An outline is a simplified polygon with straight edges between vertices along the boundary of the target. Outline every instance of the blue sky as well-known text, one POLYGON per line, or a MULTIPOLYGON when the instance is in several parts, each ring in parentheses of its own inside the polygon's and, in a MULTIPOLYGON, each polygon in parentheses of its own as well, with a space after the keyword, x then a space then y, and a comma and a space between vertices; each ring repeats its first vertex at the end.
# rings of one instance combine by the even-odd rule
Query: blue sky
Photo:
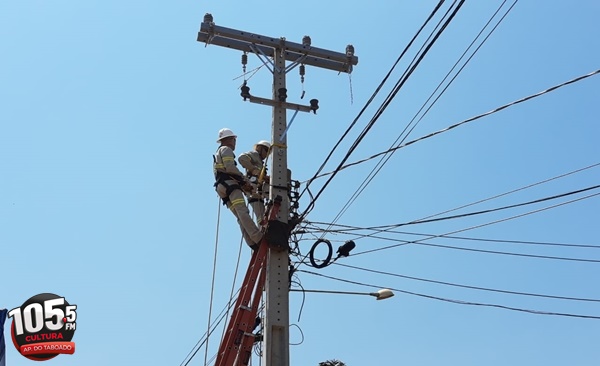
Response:
MULTIPOLYGON (((347 44, 354 44, 359 61, 351 76, 307 66, 304 101, 296 68, 288 74, 288 101, 301 103, 316 97, 320 103, 318 114, 298 114, 288 134, 288 159, 294 178, 303 182, 312 177, 438 2, 386 1, 355 4, 339 1, 299 3, 190 1, 107 1, 4 1, 0 6, 0 157, 0 307, 12 309, 39 292, 57 293, 78 306, 77 353, 47 361, 48 365, 179 365, 207 329, 216 234, 219 238, 212 317, 224 308, 231 290, 240 243, 240 233, 231 214, 221 209, 213 189, 212 159, 217 131, 226 126, 238 133, 238 155, 261 139, 271 139, 271 109, 240 100, 240 52, 195 42, 205 12, 213 13, 215 24, 297 42, 310 34, 313 46, 343 52, 347 44)), ((446 365, 596 365, 599 358, 600 319, 539 314, 438 300, 445 299, 553 313, 600 316, 598 301, 565 300, 478 290, 373 273, 356 268, 486 289, 599 300, 600 252, 599 197, 594 196, 527 215, 522 214, 598 193, 593 190, 559 199, 483 215, 401 227, 382 236, 394 240, 415 240, 415 233, 484 239, 570 244, 559 246, 437 238, 418 243, 362 254, 398 242, 330 233, 324 236, 336 245, 355 238, 357 254, 341 260, 321 270, 302 265, 299 269, 353 282, 349 283, 300 271, 297 278, 305 289, 368 292, 384 287, 397 289, 395 298, 377 302, 366 296, 309 294, 290 293, 290 323, 291 364, 313 365, 335 357, 350 366, 379 364, 446 365), (443 248, 439 245, 529 255, 521 256, 443 248)), ((598 114, 600 76, 593 76, 398 150, 336 224, 362 228, 411 222, 600 163, 598 114)), ((599 69, 597 38, 600 3, 591 1, 519 1, 408 137, 407 142, 599 69)), ((503 1, 466 2, 347 162, 387 151, 503 1)), ((544 198, 599 185, 599 167, 593 167, 441 216, 492 209, 544 198)), ((340 172, 326 188, 306 220, 331 223, 379 160, 375 159, 340 172)), ((332 171, 388 94, 432 29, 428 27, 395 69, 381 91, 323 171, 332 171)), ((254 96, 269 97, 272 77, 264 66, 248 81, 254 96)), ((8 343, 7 365, 31 365, 8 343)), ((307 233, 299 244, 304 255, 321 233, 307 233)), ((208 358, 214 354, 220 338, 210 337, 208 358)), ((239 267, 245 269, 250 253, 244 245, 239 267)), ((259 59, 250 55, 248 70, 261 66, 259 59)), ((320 178, 309 187, 314 194, 326 180, 320 178)), ((204 364, 202 349, 189 365, 204 364)), ((301 212, 310 202, 305 194, 301 202, 301 212)), ((504 14, 513 2, 508 0, 499 13, 504 14)))

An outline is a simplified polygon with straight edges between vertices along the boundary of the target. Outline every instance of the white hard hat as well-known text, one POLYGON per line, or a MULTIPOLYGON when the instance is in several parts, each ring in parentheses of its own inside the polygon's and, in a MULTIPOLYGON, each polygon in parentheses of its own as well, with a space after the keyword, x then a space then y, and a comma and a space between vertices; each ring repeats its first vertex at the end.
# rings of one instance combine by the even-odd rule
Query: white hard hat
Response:
POLYGON ((216 142, 221 142, 221 140, 226 138, 231 137, 237 138, 237 134, 236 136, 231 129, 227 128, 222 128, 224 129, 219 130, 218 134, 218 138, 216 142))
POLYGON ((264 146, 268 149, 272 148, 271 147, 271 146, 270 142, 269 142, 265 140, 263 140, 259 141, 259 142, 255 144, 255 148, 257 145, 261 145, 264 146))

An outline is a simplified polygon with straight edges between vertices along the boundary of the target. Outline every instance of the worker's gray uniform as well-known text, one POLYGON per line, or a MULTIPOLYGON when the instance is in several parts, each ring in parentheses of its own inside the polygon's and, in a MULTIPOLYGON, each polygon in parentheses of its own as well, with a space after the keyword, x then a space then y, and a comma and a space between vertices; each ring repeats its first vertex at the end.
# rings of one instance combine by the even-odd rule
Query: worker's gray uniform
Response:
MULTIPOLYGON (((258 184, 255 190, 249 196, 248 201, 252 207, 257 223, 259 223, 263 220, 265 212, 264 200, 268 195, 269 185, 263 181, 262 184, 258 184)), ((247 177, 255 177, 258 179, 263 168, 264 164, 259 153, 254 150, 240 154, 238 161, 246 170, 247 173, 247 177)))
POLYGON ((253 221, 249 213, 241 187, 245 184, 246 180, 241 171, 237 168, 235 160, 235 155, 232 149, 227 146, 220 146, 214 156, 213 169, 216 181, 215 184, 216 191, 219 196, 235 216, 242 232, 244 239, 251 247, 260 242, 263 234, 253 221))

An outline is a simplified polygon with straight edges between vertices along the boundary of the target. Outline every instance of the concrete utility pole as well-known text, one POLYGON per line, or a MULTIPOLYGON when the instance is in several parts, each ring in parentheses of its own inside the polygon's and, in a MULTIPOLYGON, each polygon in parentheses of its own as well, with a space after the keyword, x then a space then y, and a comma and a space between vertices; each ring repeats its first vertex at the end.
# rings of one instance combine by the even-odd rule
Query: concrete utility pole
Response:
POLYGON ((212 15, 207 13, 203 18, 197 41, 239 50, 245 53, 253 53, 273 72, 273 94, 272 99, 256 97, 250 94, 249 87, 244 83, 241 94, 244 100, 273 107, 272 136, 272 147, 270 191, 270 201, 280 196, 282 200, 277 219, 269 222, 266 238, 269 244, 265 287, 266 295, 266 306, 264 326, 264 341, 263 366, 289 366, 289 242, 290 230, 288 222, 289 212, 287 153, 287 128, 286 109, 316 113, 319 101, 312 99, 309 105, 287 103, 286 73, 298 65, 309 65, 341 72, 351 73, 353 65, 358 64, 358 58, 354 54, 354 47, 348 44, 345 54, 312 47, 310 37, 304 36, 301 44, 289 42, 283 38, 268 37, 218 26, 214 23, 212 15))

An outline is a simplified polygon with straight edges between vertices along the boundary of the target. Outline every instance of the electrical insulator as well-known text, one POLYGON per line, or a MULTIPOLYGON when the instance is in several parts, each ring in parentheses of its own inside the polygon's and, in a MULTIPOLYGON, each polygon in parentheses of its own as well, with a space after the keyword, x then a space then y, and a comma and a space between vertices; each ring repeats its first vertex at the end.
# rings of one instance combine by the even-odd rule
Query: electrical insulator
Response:
POLYGON ((354 46, 350 44, 346 46, 346 56, 350 58, 354 56, 354 46))
POLYGON ((318 104, 318 100, 316 99, 311 99, 310 102, 310 107, 314 114, 316 114, 317 109, 319 108, 318 104))
POLYGON ((304 81, 305 71, 305 65, 303 64, 302 63, 299 67, 299 73, 301 77, 301 83, 305 82, 304 81))
POLYGON ((311 45, 311 40, 310 36, 305 35, 302 39, 302 42, 303 46, 308 47, 311 45))
POLYGON ((250 89, 244 82, 244 84, 241 88, 241 92, 240 94, 243 98, 244 101, 251 97, 250 93, 250 89))
POLYGON ((245 78, 246 70, 246 66, 248 61, 248 57, 245 51, 242 55, 241 60, 242 65, 242 69, 244 76, 244 80, 246 80, 245 78))
POLYGON ((208 13, 205 14, 203 19, 204 23, 209 23, 213 22, 213 18, 212 14, 208 13))

